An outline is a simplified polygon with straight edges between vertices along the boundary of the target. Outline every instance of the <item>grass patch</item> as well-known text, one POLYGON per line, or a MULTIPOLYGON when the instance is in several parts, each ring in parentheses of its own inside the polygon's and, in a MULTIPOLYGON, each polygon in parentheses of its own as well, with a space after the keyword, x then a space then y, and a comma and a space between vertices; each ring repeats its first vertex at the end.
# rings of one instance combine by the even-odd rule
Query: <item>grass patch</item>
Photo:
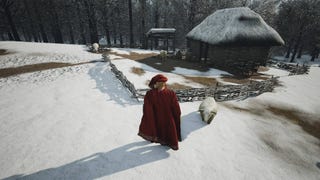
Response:
MULTIPOLYGON (((166 84, 168 89, 174 90, 189 89, 193 87, 189 86, 177 83, 172 83, 174 84, 166 84)), ((148 79, 145 84, 148 86, 148 85, 150 81, 148 79)))
POLYGON ((282 116, 289 120, 293 123, 298 125, 303 128, 303 130, 307 132, 320 140, 320 117, 316 115, 312 115, 298 110, 281 108, 269 106, 267 109, 268 110, 274 114, 280 116, 282 116))
POLYGON ((0 49, 0 56, 3 55, 4 55, 13 54, 9 52, 5 49, 0 49))
POLYGON ((140 76, 144 74, 145 74, 145 73, 144 69, 136 67, 132 67, 131 70, 131 72, 140 76))
POLYGON ((204 77, 194 77, 184 76, 185 79, 201 84, 205 86, 215 87, 218 81, 214 78, 204 77))
POLYGON ((299 126, 306 132, 311 135, 319 139, 320 141, 320 115, 310 114, 292 108, 282 107, 278 107, 271 105, 266 106, 264 109, 258 108, 261 106, 246 108, 239 107, 229 104, 222 104, 226 107, 234 110, 252 114, 262 117, 265 115, 266 111, 270 112, 275 115, 283 117, 290 122, 299 126))
POLYGON ((175 83, 171 84, 167 84, 167 86, 169 89, 176 90, 184 89, 188 89, 192 88, 192 87, 185 85, 183 85, 178 83, 175 83))
POLYGON ((269 68, 264 66, 259 66, 257 73, 258 72, 265 72, 269 70, 269 68))

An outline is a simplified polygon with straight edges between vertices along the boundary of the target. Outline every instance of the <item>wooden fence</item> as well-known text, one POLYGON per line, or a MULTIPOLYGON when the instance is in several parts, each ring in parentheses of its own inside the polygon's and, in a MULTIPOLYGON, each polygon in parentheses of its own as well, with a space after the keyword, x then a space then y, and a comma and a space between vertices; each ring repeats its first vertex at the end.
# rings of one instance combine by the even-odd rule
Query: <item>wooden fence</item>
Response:
POLYGON ((111 68, 111 70, 119 80, 122 84, 125 87, 129 90, 134 98, 138 98, 139 96, 136 89, 133 84, 129 81, 123 73, 119 70, 117 68, 110 60, 108 56, 105 54, 103 54, 103 57, 106 62, 108 62, 111 68))
MULTIPOLYGON (((223 85, 215 87, 201 88, 193 88, 181 90, 175 90, 175 91, 180 102, 197 101, 201 101, 208 97, 214 97, 216 101, 221 102, 219 101, 224 101, 240 99, 244 99, 250 97, 257 96, 263 93, 268 92, 272 92, 275 86, 278 82, 278 77, 274 77, 264 81, 257 82, 259 81, 253 81, 247 84, 239 85, 223 85)), ((136 94, 139 98, 143 98, 143 97, 148 89, 138 89, 136 94)))
POLYGON ((286 63, 275 61, 269 60, 267 63, 267 65, 272 67, 285 70, 290 72, 289 75, 289 76, 294 75, 304 74, 308 74, 310 66, 303 64, 302 65, 296 64, 292 64, 286 63))
MULTIPOLYGON (((244 99, 250 97, 259 95, 266 92, 272 92, 275 86, 278 82, 278 77, 271 77, 273 78, 263 81, 252 81, 249 83, 241 85, 217 85, 216 87, 200 88, 194 88, 179 90, 175 90, 175 91, 180 102, 195 101, 201 101, 208 97, 214 97, 216 101, 224 101, 240 99, 244 99)), ((133 97, 141 100, 149 89, 136 89, 133 84, 129 81, 123 73, 117 69, 117 68, 110 60, 107 55, 103 55, 105 61, 109 63, 112 71, 122 84, 125 87, 130 91, 133 97)))

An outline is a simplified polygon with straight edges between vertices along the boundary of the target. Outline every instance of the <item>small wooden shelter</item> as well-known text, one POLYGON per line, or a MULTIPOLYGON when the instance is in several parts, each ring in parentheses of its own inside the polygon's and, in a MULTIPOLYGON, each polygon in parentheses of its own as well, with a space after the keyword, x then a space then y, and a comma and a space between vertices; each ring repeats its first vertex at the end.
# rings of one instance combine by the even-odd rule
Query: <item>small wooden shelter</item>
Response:
POLYGON ((171 51, 175 51, 175 35, 176 29, 172 28, 151 28, 146 34, 147 48, 153 49, 171 51))
POLYGON ((209 16, 202 22, 187 34, 187 42, 189 59, 196 61, 203 61, 215 67, 234 73, 248 73, 256 71, 258 66, 265 65, 268 57, 269 51, 272 46, 284 45, 284 42, 280 36, 272 27, 268 26, 261 16, 250 9, 246 7, 240 7, 238 8, 231 8, 219 10, 209 16))

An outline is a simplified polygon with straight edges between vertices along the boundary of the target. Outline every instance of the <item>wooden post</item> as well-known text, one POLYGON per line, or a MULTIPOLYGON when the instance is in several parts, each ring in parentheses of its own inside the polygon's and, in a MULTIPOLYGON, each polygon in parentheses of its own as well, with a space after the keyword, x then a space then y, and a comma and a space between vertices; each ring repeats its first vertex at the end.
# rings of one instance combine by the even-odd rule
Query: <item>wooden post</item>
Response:
POLYGON ((203 42, 202 41, 198 41, 200 42, 199 49, 199 60, 201 63, 202 54, 203 42))
POLYGON ((166 36, 166 47, 167 53, 169 49, 167 48, 169 48, 168 45, 169 47, 168 38, 168 33, 166 36))
POLYGON ((208 53, 209 48, 209 44, 207 43, 205 43, 205 63, 207 63, 208 53))
POLYGON ((175 35, 173 35, 172 42, 173 46, 173 50, 175 53, 175 35))
POLYGON ((145 36, 144 42, 145 40, 144 44, 146 46, 142 48, 148 49, 148 43, 149 41, 148 36, 145 36))

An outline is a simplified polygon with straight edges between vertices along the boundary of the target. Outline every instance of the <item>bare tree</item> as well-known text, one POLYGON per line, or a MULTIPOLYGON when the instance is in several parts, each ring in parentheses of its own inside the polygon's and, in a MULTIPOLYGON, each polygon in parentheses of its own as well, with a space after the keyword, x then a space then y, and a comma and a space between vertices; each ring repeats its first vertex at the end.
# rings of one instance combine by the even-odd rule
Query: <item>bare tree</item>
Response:
POLYGON ((146 15, 147 11, 146 6, 146 0, 139 0, 140 10, 141 26, 140 43, 141 43, 143 48, 146 48, 146 40, 145 36, 146 30, 146 15))
POLYGON ((91 0, 85 0, 84 3, 85 7, 88 17, 89 24, 90 38, 91 43, 94 43, 99 41, 98 38, 98 31, 97 27, 96 14, 94 4, 95 3, 91 0))
POLYGON ((40 41, 38 40, 39 38, 37 33, 35 32, 37 32, 36 25, 33 23, 35 22, 33 12, 32 14, 32 10, 29 3, 29 2, 26 1, 28 0, 23 0, 24 6, 26 10, 27 15, 28 23, 30 26, 31 33, 33 37, 33 40, 36 42, 40 41))
POLYGON ((10 34, 12 33, 14 40, 19 41, 20 41, 20 39, 15 23, 14 23, 11 11, 10 7, 11 8, 13 6, 14 2, 13 0, 0 0, 0 8, 4 11, 5 15, 10 27, 11 30, 12 31, 7 33, 10 34))
POLYGON ((47 34, 44 27, 44 21, 42 17, 43 17, 41 13, 40 14, 39 5, 38 3, 40 3, 43 1, 37 1, 33 0, 32 3, 33 1, 33 7, 35 11, 36 19, 37 17, 36 22, 37 22, 40 29, 40 32, 42 39, 43 42, 49 42, 49 40, 47 36, 47 34))
POLYGON ((131 48, 134 47, 134 43, 133 32, 133 24, 132 9, 132 0, 128 0, 128 4, 129 16, 129 21, 130 33, 129 37, 130 35, 130 46, 131 48))
POLYGON ((87 42, 86 38, 85 23, 84 23, 85 21, 82 15, 82 9, 83 1, 81 0, 76 0, 76 8, 77 16, 79 24, 80 41, 77 41, 81 44, 86 44, 87 42))
POLYGON ((319 26, 318 20, 320 17, 318 10, 320 8, 320 4, 318 0, 286 0, 288 1, 283 1, 279 8, 279 14, 277 17, 277 28, 280 33, 283 37, 287 43, 287 53, 286 57, 288 57, 291 53, 290 62, 293 62, 297 54, 302 54, 303 49, 309 49, 309 51, 314 51, 311 49, 317 49, 315 43, 316 45, 315 37, 319 32, 318 28, 319 26))

